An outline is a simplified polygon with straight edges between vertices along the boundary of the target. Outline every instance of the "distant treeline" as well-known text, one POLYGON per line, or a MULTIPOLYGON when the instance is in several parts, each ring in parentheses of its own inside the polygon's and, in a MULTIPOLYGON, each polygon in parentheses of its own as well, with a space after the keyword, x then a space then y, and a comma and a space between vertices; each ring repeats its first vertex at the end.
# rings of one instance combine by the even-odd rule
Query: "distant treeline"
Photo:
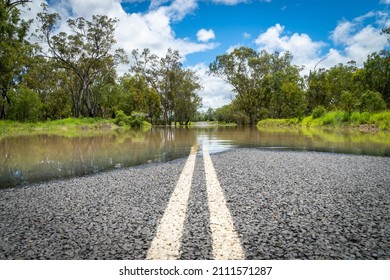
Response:
POLYGON ((145 48, 141 53, 135 49, 132 53, 134 63, 130 66, 126 52, 122 49, 114 49, 116 41, 114 36, 116 20, 103 16, 93 16, 91 21, 81 18, 67 20, 69 34, 62 32, 56 34, 56 29, 62 20, 59 14, 49 13, 46 5, 42 6, 42 12, 37 14, 33 41, 27 37, 31 23, 20 19, 19 5, 29 1, 0 1, 0 84, 2 96, 0 103, 0 119, 24 121, 52 120, 70 117, 93 117, 112 118, 119 114, 143 116, 151 123, 168 123, 175 122, 188 123, 201 106, 201 99, 197 94, 201 87, 198 76, 194 72, 182 67, 180 53, 169 49, 164 57, 158 57, 145 48), (119 64, 129 65, 130 70, 120 78, 117 74, 117 68, 119 64), (35 43, 38 39, 39 45, 35 43))
MULTIPOLYGON (((59 14, 48 12, 48 7, 43 5, 42 12, 38 13, 34 25, 20 19, 19 5, 30 1, 10 1, 0 0, 0 119, 24 121, 40 121, 77 117, 115 118, 117 114, 143 116, 148 122, 169 124, 173 122, 187 123, 193 120, 214 120, 254 125, 260 120, 268 118, 302 118, 316 110, 336 110, 370 112, 385 110, 390 104, 390 53, 387 49, 370 55, 362 68, 358 68, 355 62, 337 65, 330 69, 314 69, 305 77, 300 76, 301 68, 292 64, 292 53, 269 53, 244 47, 235 49, 231 53, 218 56, 210 66, 210 74, 221 78, 234 87, 235 97, 231 104, 203 113, 196 112, 202 105, 198 93, 203 86, 195 72, 182 67, 180 54, 176 51, 169 49, 164 57, 159 57, 148 50, 133 50, 131 64, 124 49, 114 49, 116 43, 114 35, 116 20, 103 16, 93 16, 90 21, 83 18, 71 19, 67 21, 69 33, 55 32, 62 20, 59 14), (129 71, 119 78, 116 70, 120 64, 128 65, 129 71), (33 38, 28 38, 29 26, 37 26, 33 38)), ((384 33, 390 33, 389 29, 384 29, 384 33)))
POLYGON ((198 119, 208 119, 223 122, 230 122, 255 125, 261 119, 278 119, 295 118, 300 119, 313 113, 329 111, 344 111, 348 113, 357 112, 375 112, 382 111, 390 106, 390 51, 385 50, 369 55, 362 68, 356 67, 356 62, 352 61, 345 64, 339 64, 329 69, 312 70, 305 78, 300 75, 300 68, 292 63, 293 56, 287 52, 283 54, 276 53, 270 54, 264 51, 258 52, 250 48, 241 47, 228 54, 218 56, 210 66, 210 72, 226 81, 233 86, 236 96, 230 104, 214 110, 210 109, 206 112, 198 115, 198 119))

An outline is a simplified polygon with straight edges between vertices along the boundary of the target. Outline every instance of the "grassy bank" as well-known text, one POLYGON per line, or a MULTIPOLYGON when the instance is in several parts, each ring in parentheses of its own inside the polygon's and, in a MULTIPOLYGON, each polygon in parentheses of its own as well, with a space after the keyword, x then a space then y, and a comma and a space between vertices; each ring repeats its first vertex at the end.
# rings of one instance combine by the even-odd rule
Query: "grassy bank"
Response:
MULTIPOLYGON (((23 135, 35 133, 55 134, 59 134, 67 136, 76 136, 82 133, 86 134, 119 129, 129 129, 125 126, 121 127, 115 124, 115 119, 86 118, 85 118, 69 118, 65 119, 42 122, 21 122, 5 120, 0 121, 0 138, 15 135, 23 135)), ((150 127, 150 123, 144 122, 143 127, 146 128, 150 127)))
POLYGON ((390 130, 390 111, 386 111, 378 113, 374 113, 362 112, 364 113, 356 112, 350 113, 342 111, 333 111, 322 114, 324 115, 317 117, 310 116, 306 117, 300 121, 296 118, 290 119, 267 119, 263 120, 258 123, 258 127, 291 127, 295 126, 314 127, 348 127, 357 128, 365 130, 390 130))

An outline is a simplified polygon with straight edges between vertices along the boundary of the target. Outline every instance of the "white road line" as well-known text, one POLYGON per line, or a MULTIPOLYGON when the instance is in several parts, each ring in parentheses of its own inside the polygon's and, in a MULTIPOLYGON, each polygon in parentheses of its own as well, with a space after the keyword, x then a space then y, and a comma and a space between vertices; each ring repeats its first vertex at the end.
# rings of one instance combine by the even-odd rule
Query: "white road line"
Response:
POLYGON ((189 196, 196 159, 197 145, 195 145, 192 149, 174 190, 170 199, 167 207, 158 227, 157 232, 148 251, 146 259, 151 260, 170 260, 177 259, 179 255, 179 251, 184 228, 184 224, 189 196))
POLYGON ((235 229, 232 217, 228 208, 227 207, 223 192, 214 169, 213 164, 206 145, 203 145, 203 154, 206 177, 207 193, 210 215, 210 226, 212 234, 213 254, 213 258, 216 260, 232 260, 230 259, 238 260, 245 259, 245 255, 243 250, 237 233, 235 229))

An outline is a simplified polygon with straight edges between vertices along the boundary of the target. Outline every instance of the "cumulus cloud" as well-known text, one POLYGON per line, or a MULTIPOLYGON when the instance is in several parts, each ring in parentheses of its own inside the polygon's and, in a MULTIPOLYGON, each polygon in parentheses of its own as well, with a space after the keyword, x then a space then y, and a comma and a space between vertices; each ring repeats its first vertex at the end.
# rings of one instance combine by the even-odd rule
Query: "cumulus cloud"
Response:
POLYGON ((379 33, 383 24, 389 22, 389 14, 382 12, 371 12, 353 19, 349 21, 347 20, 340 21, 335 28, 330 34, 330 39, 333 46, 320 41, 313 41, 309 35, 295 33, 291 35, 286 35, 285 27, 279 24, 269 28, 263 33, 259 35, 255 42, 259 49, 264 49, 269 52, 283 52, 288 51, 292 53, 294 57, 293 63, 300 66, 304 66, 303 74, 306 74, 315 67, 318 62, 325 58, 321 63, 320 67, 329 68, 340 63, 345 63, 352 60, 356 61, 358 66, 362 66, 368 55, 374 52, 384 49, 387 43, 387 38, 379 33), (371 24, 367 24, 367 20, 370 20, 371 24))
MULTIPOLYGON (((232 5, 230 6, 236 5, 242 3, 247 3, 251 1, 252 0, 213 0, 211 1, 217 4, 232 5)), ((269 3, 273 1, 271 0, 261 0, 259 1, 269 3)))
POLYGON ((345 20, 341 21, 331 33, 330 38, 337 47, 338 45, 338 49, 332 49, 328 52, 333 55, 328 57, 330 61, 335 60, 336 57, 342 61, 340 62, 346 61, 355 60, 360 67, 370 54, 384 49, 387 43, 387 38, 381 34, 381 29, 384 23, 389 22, 389 16, 387 13, 379 12, 371 12, 356 18, 350 21, 345 20), (366 20, 370 19, 375 18, 375 20, 370 24, 366 24, 366 20))
POLYGON ((304 65, 306 69, 311 69, 315 66, 316 61, 320 55, 321 50, 326 44, 322 42, 316 42, 311 39, 309 35, 303 33, 303 34, 294 33, 293 35, 289 36, 284 34, 285 27, 279 24, 278 24, 267 29, 267 31, 259 35, 255 42, 258 45, 259 49, 264 49, 269 52, 284 52, 288 51, 292 53, 294 57, 294 63, 298 65, 304 65))
POLYGON ((197 33, 197 37, 198 41, 204 42, 208 42, 210 40, 215 39, 215 34, 213 30, 211 29, 208 30, 204 29, 200 29, 197 33))
POLYGON ((390 4, 390 0, 381 0, 381 3, 388 4, 390 4))
POLYGON ((213 76, 207 73, 209 69, 204 63, 200 63, 196 65, 188 68, 194 71, 199 75, 201 84, 203 85, 203 89, 199 92, 199 96, 202 98, 202 102, 203 106, 201 109, 205 111, 209 108, 217 108, 228 104, 232 101, 233 95, 232 97, 233 91, 232 87, 221 79, 213 76))
MULTIPOLYGON (((178 38, 172 28, 172 22, 182 19, 185 15, 193 11, 197 6, 197 0, 178 0, 170 1, 158 0, 152 1, 154 6, 143 13, 126 13, 121 5, 121 0, 102 0, 98 1, 92 0, 70 0, 54 2, 50 5, 51 11, 56 11, 61 15, 63 20, 61 25, 58 31, 68 31, 66 25, 66 19, 73 17, 83 17, 89 19, 94 15, 99 14, 104 14, 112 18, 116 18, 120 21, 117 23, 115 36, 117 41, 117 47, 123 48, 128 54, 130 58, 132 49, 141 49, 148 48, 154 53, 160 56, 164 56, 168 48, 178 50, 185 60, 186 55, 215 48, 216 44, 209 43, 205 40, 198 42, 191 41, 186 38, 178 38), (161 5, 167 3, 169 5, 161 5)), ((30 5, 31 9, 29 17, 34 17, 39 10, 40 2, 35 1, 30 5)), ((122 68, 118 69, 121 75, 128 67, 126 65, 126 69, 122 68)), ((138 0, 126 0, 134 2, 138 0)))

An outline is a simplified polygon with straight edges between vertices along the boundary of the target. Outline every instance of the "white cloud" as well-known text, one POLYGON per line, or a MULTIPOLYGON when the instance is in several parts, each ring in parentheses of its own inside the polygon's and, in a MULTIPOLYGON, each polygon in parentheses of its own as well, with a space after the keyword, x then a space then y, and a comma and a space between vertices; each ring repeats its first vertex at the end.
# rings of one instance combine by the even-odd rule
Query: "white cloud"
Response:
POLYGON ((292 53, 294 57, 293 63, 297 65, 306 67, 302 73, 306 74, 315 67, 320 60, 321 64, 317 67, 329 68, 340 63, 345 63, 352 60, 356 61, 357 66, 362 66, 368 55, 374 52, 384 49, 387 43, 387 38, 379 33, 384 23, 389 22, 389 15, 384 12, 370 12, 362 16, 357 17, 350 21, 344 20, 339 22, 335 28, 331 33, 330 38, 334 46, 327 49, 325 48, 330 45, 320 41, 313 41, 309 35, 295 33, 291 35, 286 35, 284 26, 277 24, 267 29, 267 31, 259 35, 255 42, 260 49, 264 49, 269 52, 283 52, 288 51, 292 53), (371 24, 367 24, 368 19, 371 24), (324 57, 325 60, 321 61, 324 57))
POLYGON ((231 86, 221 79, 212 75, 208 75, 207 71, 209 70, 208 66, 202 63, 196 65, 188 68, 194 71, 199 75, 201 84, 203 85, 203 89, 199 93, 200 97, 201 95, 203 105, 202 110, 206 110, 211 107, 215 109, 228 104, 232 101, 233 94, 233 90, 231 86))
MULTIPOLYGON (((342 61, 340 62, 346 61, 355 60, 358 66, 362 66, 363 62, 366 60, 368 55, 374 52, 384 49, 387 43, 387 40, 385 36, 381 35, 381 29, 384 23, 389 21, 389 16, 387 13, 379 12, 371 12, 356 18, 350 21, 340 21, 332 33, 330 37, 334 44, 339 46, 340 50, 332 49, 332 56, 336 57, 342 61), (365 21, 371 18, 375 18, 375 21, 370 24, 366 24, 365 21)), ((329 56, 330 61, 334 60, 329 56)))
POLYGON ((316 62, 320 55, 322 49, 326 44, 322 42, 316 42, 311 39, 307 34, 301 34, 295 33, 291 36, 283 35, 285 27, 279 24, 278 24, 267 29, 267 31, 259 35, 255 42, 258 45, 259 49, 264 49, 269 52, 284 52, 288 51, 292 53, 294 57, 294 63, 300 66, 304 65, 307 70, 308 71, 313 68, 316 62))
MULTIPOLYGON (((230 6, 236 5, 242 3, 247 3, 252 1, 250 0, 213 0, 211 1, 217 4, 232 5, 230 6)), ((261 0, 259 1, 269 3, 273 1, 271 0, 261 0)))
POLYGON ((381 3, 388 4, 390 4, 390 0, 381 0, 381 3))
POLYGON ((198 41, 204 42, 208 42, 210 40, 215 39, 215 34, 213 30, 211 29, 208 30, 204 29, 200 29, 197 33, 197 37, 198 41))
POLYGON ((244 32, 243 35, 244 39, 250 39, 252 35, 250 33, 244 32))
MULTIPOLYGON (((62 17, 62 24, 58 31, 67 31, 66 20, 71 17, 84 17, 89 20, 94 14, 104 14, 112 18, 116 18, 120 21, 117 23, 115 36, 117 41, 117 47, 124 48, 131 59, 131 51, 134 49, 141 49, 148 48, 154 53, 160 56, 165 55, 168 47, 179 51, 185 61, 186 55, 215 48, 216 44, 212 43, 191 41, 186 38, 181 38, 177 37, 171 25, 172 21, 179 20, 187 14, 193 11, 197 6, 197 0, 178 0, 170 1, 169 5, 159 6, 166 2, 161 0, 155 1, 155 8, 149 10, 144 13, 126 13, 121 6, 121 0, 85 0, 81 1, 77 0, 64 1, 54 2, 51 6, 51 10, 58 12, 62 17)), ((40 3, 35 1, 29 5, 32 9, 29 16, 33 18, 40 9, 40 3)), ((128 66, 122 66, 117 70, 121 74, 129 68, 128 66)), ((135 0, 129 0, 134 2, 135 0)))

